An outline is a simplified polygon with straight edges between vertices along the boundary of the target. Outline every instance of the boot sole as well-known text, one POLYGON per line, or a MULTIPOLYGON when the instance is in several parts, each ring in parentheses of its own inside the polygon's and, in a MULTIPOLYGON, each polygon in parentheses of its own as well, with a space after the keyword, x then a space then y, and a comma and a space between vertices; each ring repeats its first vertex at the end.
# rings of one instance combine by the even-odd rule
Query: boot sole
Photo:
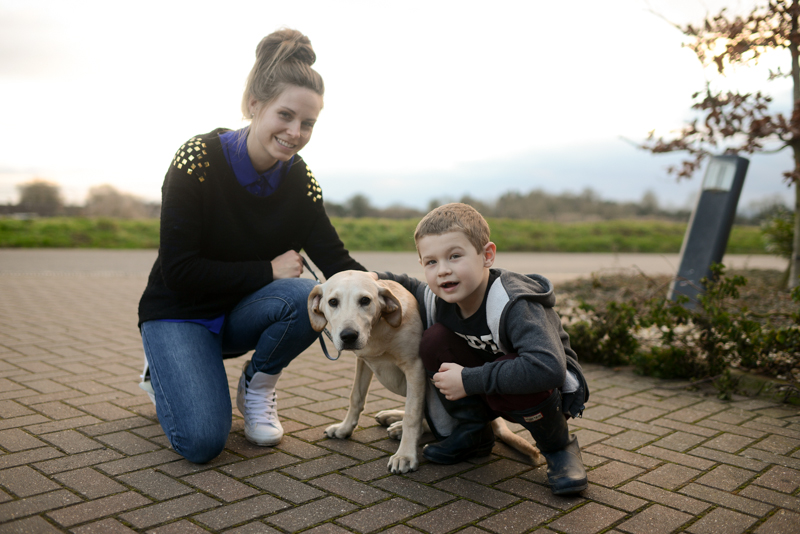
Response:
POLYGON ((579 486, 570 487, 566 488, 562 488, 558 490, 554 490, 551 485, 551 490, 554 495, 566 495, 578 493, 583 491, 588 488, 588 481, 579 486))

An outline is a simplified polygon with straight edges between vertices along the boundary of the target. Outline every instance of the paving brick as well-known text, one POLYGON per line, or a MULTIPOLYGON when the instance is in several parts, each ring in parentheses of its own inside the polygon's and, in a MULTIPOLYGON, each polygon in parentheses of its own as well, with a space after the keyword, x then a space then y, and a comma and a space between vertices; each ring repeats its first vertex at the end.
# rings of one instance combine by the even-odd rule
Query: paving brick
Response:
POLYGON ((108 516, 149 504, 150 500, 134 492, 128 492, 94 500, 89 502, 78 504, 47 513, 47 515, 56 522, 66 527, 108 516))
POLYGON ((132 471, 155 466, 181 459, 180 455, 171 450, 161 450, 100 464, 97 468, 111 475, 116 475, 132 471))
POLYGON ((281 409, 281 416, 290 419, 297 421, 309 426, 319 426, 327 424, 328 425, 335 423, 336 421, 328 417, 324 416, 296 407, 295 408, 281 409))
POLYGON ((6 522, 15 519, 63 507, 80 501, 80 499, 66 490, 58 490, 53 492, 35 496, 20 500, 8 502, 0 505, 0 523, 6 522))
MULTIPOLYGON (((328 492, 363 505, 370 504, 391 497, 388 493, 366 484, 351 479, 338 474, 331 474, 311 481, 312 484, 328 492)), ((399 489, 415 489, 430 497, 440 492, 405 479, 401 479, 405 482, 405 486, 399 489)), ((408 492, 396 491, 394 487, 387 488, 387 490, 409 498, 408 492)), ((379 487, 383 487, 380 483, 392 480, 398 477, 388 477, 375 483, 379 487)), ((420 502, 419 498, 410 500, 420 502)), ((442 502, 450 499, 444 499, 442 502)))
POLYGON ((371 532, 376 531, 420 513, 426 509, 423 507, 400 498, 396 498, 360 510, 338 519, 336 522, 348 528, 361 532, 371 532))
POLYGON ((708 419, 699 422, 696 426, 705 428, 712 429, 757 439, 764 437, 767 433, 763 431, 735 425, 728 424, 713 420, 708 419))
POLYGON ((26 425, 25 430, 37 435, 55 432, 62 430, 78 428, 98 423, 100 420, 92 416, 85 415, 84 416, 42 423, 38 424, 26 425))
POLYGON ((104 448, 104 445, 84 436, 80 433, 73 430, 66 430, 52 433, 39 436, 44 440, 59 448, 68 454, 72 454, 104 448))
POLYGON ((227 502, 231 502, 256 495, 258 491, 230 477, 215 471, 208 471, 201 473, 185 477, 184 476, 183 481, 188 483, 227 502))
POLYGON ((41 447, 39 448, 13 453, 0 456, 0 469, 8 468, 40 461, 63 456, 61 452, 51 447, 41 447))
POLYGON ((754 483, 767 488, 785 493, 793 493, 800 485, 800 471, 779 466, 773 466, 764 474, 755 480, 754 483))
POLYGON ((642 498, 648 501, 652 501, 689 513, 693 515, 697 515, 709 508, 709 504, 698 500, 637 481, 633 481, 618 489, 619 490, 642 498))
POLYGON ((630 430, 626 432, 612 437, 604 441, 605 445, 627 450, 634 450, 657 439, 657 436, 633 430, 630 430))
POLYGON ((671 428, 666 428, 662 425, 658 425, 634 421, 623 418, 619 416, 615 416, 605 421, 606 423, 626 428, 630 430, 646 434, 652 434, 654 437, 650 439, 655 439, 655 436, 663 436, 672 432, 671 428))
POLYGON ((767 464, 759 460, 752 459, 716 450, 703 447, 699 447, 689 451, 689 454, 708 459, 713 461, 732 465, 759 472, 766 468, 767 464))
POLYGON ((779 455, 769 452, 753 448, 749 448, 739 454, 740 456, 757 460, 759 460, 768 464, 775 464, 780 465, 794 469, 800 469, 800 458, 796 458, 779 455))
POLYGON ((645 470, 634 466, 615 461, 613 461, 588 472, 587 476, 590 482, 608 487, 614 487, 627 480, 645 473, 645 470))
POLYGON ((35 516, 8 523, 0 524, 0 533, 29 534, 60 534, 62 531, 58 529, 39 516, 35 516))
POLYGON ((726 465, 722 465, 698 478, 695 482, 727 491, 733 491, 755 476, 754 472, 726 465))
POLYGON ((75 534, 134 534, 135 532, 118 521, 112 518, 108 518, 72 529, 71 532, 75 534))
POLYGON ((665 418, 661 418, 653 421, 653 424, 657 426, 669 428, 677 431, 695 435, 705 438, 711 437, 718 433, 718 432, 710 428, 707 428, 698 424, 689 424, 665 418))
POLYGON ((743 532, 756 522, 756 518, 723 508, 717 508, 687 528, 686 531, 695 534, 738 534, 743 532))
POLYGON ((493 532, 513 534, 521 533, 539 525, 556 515, 556 510, 531 502, 523 502, 504 510, 496 515, 480 522, 478 526, 493 532))
POLYGON ((760 502, 709 487, 691 483, 679 490, 683 494, 697 499, 702 500, 725 507, 735 509, 750 515, 758 516, 762 516, 772 510, 773 506, 760 502))
MULTIPOLYGON (((259 521, 256 521, 231 529, 225 531, 225 534, 279 534, 281 532, 259 521)), ((340 527, 329 523, 313 529, 304 532, 308 534, 344 534, 348 532, 340 527)), ((203 534, 207 531, 203 530, 201 534, 203 534)))
POLYGON ((761 449, 779 455, 785 455, 800 447, 800 440, 788 438, 776 435, 770 435, 767 438, 752 445, 753 448, 761 449))
POLYGON ((550 523, 548 526, 559 531, 562 531, 568 534, 592 534, 604 530, 624 517, 626 513, 592 502, 588 503, 550 523))
POLYGON ((355 505, 334 497, 326 497, 326 498, 282 512, 270 516, 265 521, 282 529, 292 532, 307 528, 317 523, 323 522, 350 512, 357 508, 355 505))
MULTIPOLYGON (((502 491, 498 491, 484 485, 475 483, 459 477, 455 477, 442 481, 435 485, 436 488, 494 508, 503 508, 519 499, 515 496, 502 491)), ((522 483, 532 485, 526 482, 522 483)))
POLYGON ((294 477, 302 480, 307 479, 349 467, 357 463, 356 461, 350 458, 335 454, 331 454, 322 458, 310 461, 294 466, 282 469, 283 472, 294 477))
POLYGON ((125 430, 131 430, 152 425, 152 421, 146 418, 145 417, 131 417, 87 426, 81 429, 82 432, 90 436, 97 436, 125 430))
POLYGON ((201 494, 192 494, 186 496, 160 503, 151 505, 141 509, 121 514, 119 518, 139 529, 151 527, 157 524, 166 522, 220 506, 219 502, 201 494))
POLYGON ((724 433, 708 441, 703 446, 710 448, 720 450, 731 453, 735 453, 753 443, 754 439, 730 433, 724 433))
MULTIPOLYGON (((275 512, 289 506, 287 503, 268 495, 260 495, 195 516, 194 519, 200 523, 208 526, 216 531, 275 512)), ((356 507, 331 497, 314 503, 319 505, 319 510, 304 510, 305 517, 309 522, 305 527, 317 522, 317 517, 321 521, 333 516, 324 517, 324 510, 333 510, 335 506, 332 501, 338 501, 341 514, 356 507)), ((281 515, 271 516, 270 521, 281 515)), ((296 531, 293 527, 290 531, 296 531)))
POLYGON ((453 500, 453 497, 447 493, 405 478, 400 476, 391 476, 373 482, 372 485, 411 501, 430 507, 434 507, 453 500))
POLYGON ((629 419, 641 422, 649 422, 664 415, 669 412, 668 410, 656 408, 648 406, 643 406, 623 413, 619 416, 629 419))
POLYGON ((492 512, 491 509, 466 501, 460 500, 444 506, 407 521, 409 525, 434 534, 442 534, 476 521, 492 512))
POLYGON ((129 432, 117 432, 96 437, 97 441, 101 442, 121 452, 126 455, 135 455, 162 449, 158 445, 143 439, 129 432))
POLYGON ((319 443, 320 445, 332 451, 349 456, 362 461, 367 461, 386 456, 386 453, 364 445, 351 440, 328 439, 319 443))
POLYGON ((0 431, 0 446, 11 452, 17 452, 29 449, 45 446, 47 444, 18 428, 17 428, 0 431))
POLYGON ((0 471, 0 484, 8 490, 18 496, 23 498, 61 488, 49 479, 43 476, 28 466, 20 466, 0 471))
POLYGON ((653 446, 659 447, 679 452, 685 451, 707 440, 705 437, 695 435, 684 432, 676 432, 654 442, 653 446))
POLYGON ((294 503, 301 503, 324 496, 325 493, 305 483, 297 481, 291 478, 275 472, 271 472, 251 478, 245 480, 249 483, 263 489, 284 500, 290 501, 294 503))
POLYGON ((704 470, 713 466, 715 462, 673 451, 650 445, 638 450, 637 453, 657 458, 663 460, 693 468, 704 470))
POLYGON ((572 433, 577 437, 579 442, 582 447, 588 446, 594 443, 602 441, 609 437, 608 434, 597 432, 591 430, 585 429, 580 429, 572 433))
POLYGON ((779 510, 755 530, 755 534, 796 534, 800 520, 800 515, 786 510, 779 510))
POLYGON ((665 464, 639 478, 639 481, 667 489, 673 490, 699 475, 701 471, 684 466, 673 464, 665 464))
POLYGON ((795 511, 800 511, 800 499, 779 492, 773 491, 756 485, 752 485, 745 488, 739 492, 740 496, 772 504, 779 507, 789 509, 795 511))
POLYGON ((635 534, 667 534, 674 531, 693 518, 693 516, 658 504, 654 504, 616 527, 618 530, 635 534))
MULTIPOLYGON (((207 530, 186 520, 181 520, 162 526, 148 530, 146 534, 207 534, 207 530)), ((230 533, 234 531, 226 531, 230 533)))
POLYGON ((660 461, 644 456, 608 446, 603 443, 595 444, 587 448, 583 449, 583 453, 589 452, 601 456, 617 460, 621 462, 637 466, 646 469, 652 468, 660 464, 660 461))
POLYGON ((509 460, 501 459, 463 474, 462 477, 475 482, 485 484, 492 484, 498 481, 529 470, 532 466, 509 460))
POLYGON ((185 485, 169 477, 150 469, 139 471, 119 476, 118 480, 135 488, 149 496, 157 500, 164 500, 195 492, 192 488, 185 485))
POLYGON ((28 408, 11 400, 2 400, 0 403, 0 417, 7 419, 21 416, 32 415, 35 413, 28 408))
POLYGON ((587 489, 582 492, 580 495, 589 500, 618 508, 631 512, 643 507, 647 502, 643 500, 612 489, 607 488, 594 484, 590 483, 587 489))
MULTIPOLYGON (((550 507, 566 510, 573 508, 577 505, 586 501, 581 495, 561 496, 556 496, 547 488, 541 485, 515 478, 502 482, 495 487, 499 490, 506 491, 527 499, 544 504, 550 507)), ((480 498, 471 498, 489 506, 493 506, 490 498, 485 502, 480 498)), ((437 487, 452 484, 453 479, 449 479, 436 485, 437 487)), ((478 493, 483 486, 476 485, 475 491, 478 493)))
POLYGON ((0 420, 0 430, 3 430, 12 428, 27 427, 31 425, 42 423, 42 424, 46 423, 50 420, 43 416, 37 414, 37 415, 24 416, 10 419, 0 420))
POLYGON ((220 470, 237 478, 241 478, 268 471, 297 463, 299 460, 281 452, 274 452, 264 456, 241 462, 223 467, 220 470))
POLYGON ((34 463, 35 467, 46 474, 52 474, 94 465, 103 462, 115 460, 122 457, 120 454, 110 450, 104 449, 105 450, 94 451, 61 457, 56 459, 34 463))
POLYGON ((125 491, 125 487, 112 479, 90 468, 82 468, 71 471, 55 474, 53 478, 63 484, 77 491, 89 499, 93 499, 125 491))

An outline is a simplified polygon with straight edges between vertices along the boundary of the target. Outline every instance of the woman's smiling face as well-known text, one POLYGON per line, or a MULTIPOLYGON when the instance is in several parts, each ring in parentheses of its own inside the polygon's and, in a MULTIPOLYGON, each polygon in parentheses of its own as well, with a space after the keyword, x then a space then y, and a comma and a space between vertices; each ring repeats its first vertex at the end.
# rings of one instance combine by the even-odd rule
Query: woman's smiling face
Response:
POLYGON ((323 103, 322 96, 307 88, 289 85, 273 100, 265 105, 251 98, 250 108, 254 116, 247 139, 247 151, 255 170, 263 173, 278 161, 287 161, 304 147, 309 142, 323 103))

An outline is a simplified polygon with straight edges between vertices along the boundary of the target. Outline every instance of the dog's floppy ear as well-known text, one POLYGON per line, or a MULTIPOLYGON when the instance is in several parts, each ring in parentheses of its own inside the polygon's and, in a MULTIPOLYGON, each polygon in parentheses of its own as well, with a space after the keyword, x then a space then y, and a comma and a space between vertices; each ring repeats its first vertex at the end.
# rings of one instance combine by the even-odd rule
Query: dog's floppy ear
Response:
POLYGON ((382 316, 390 326, 396 328, 400 326, 402 322, 403 310, 399 301, 387 287, 380 287, 379 294, 383 301, 383 304, 381 312, 382 316))
POLYGON ((324 314, 320 311, 319 306, 320 305, 323 292, 321 285, 316 285, 309 294, 307 304, 310 323, 313 329, 317 332, 321 332, 325 327, 327 323, 327 320, 324 314))

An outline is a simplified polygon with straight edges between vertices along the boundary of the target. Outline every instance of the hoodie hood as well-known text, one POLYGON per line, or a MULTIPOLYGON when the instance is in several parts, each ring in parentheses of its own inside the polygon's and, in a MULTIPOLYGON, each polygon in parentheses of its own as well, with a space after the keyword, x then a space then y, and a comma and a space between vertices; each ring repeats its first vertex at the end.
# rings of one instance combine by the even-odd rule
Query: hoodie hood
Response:
POLYGON ((522 298, 539 303, 548 308, 552 308, 556 302, 553 286, 549 279, 543 276, 536 274, 525 275, 503 269, 491 269, 500 275, 495 284, 501 282, 509 300, 512 301, 522 298))

